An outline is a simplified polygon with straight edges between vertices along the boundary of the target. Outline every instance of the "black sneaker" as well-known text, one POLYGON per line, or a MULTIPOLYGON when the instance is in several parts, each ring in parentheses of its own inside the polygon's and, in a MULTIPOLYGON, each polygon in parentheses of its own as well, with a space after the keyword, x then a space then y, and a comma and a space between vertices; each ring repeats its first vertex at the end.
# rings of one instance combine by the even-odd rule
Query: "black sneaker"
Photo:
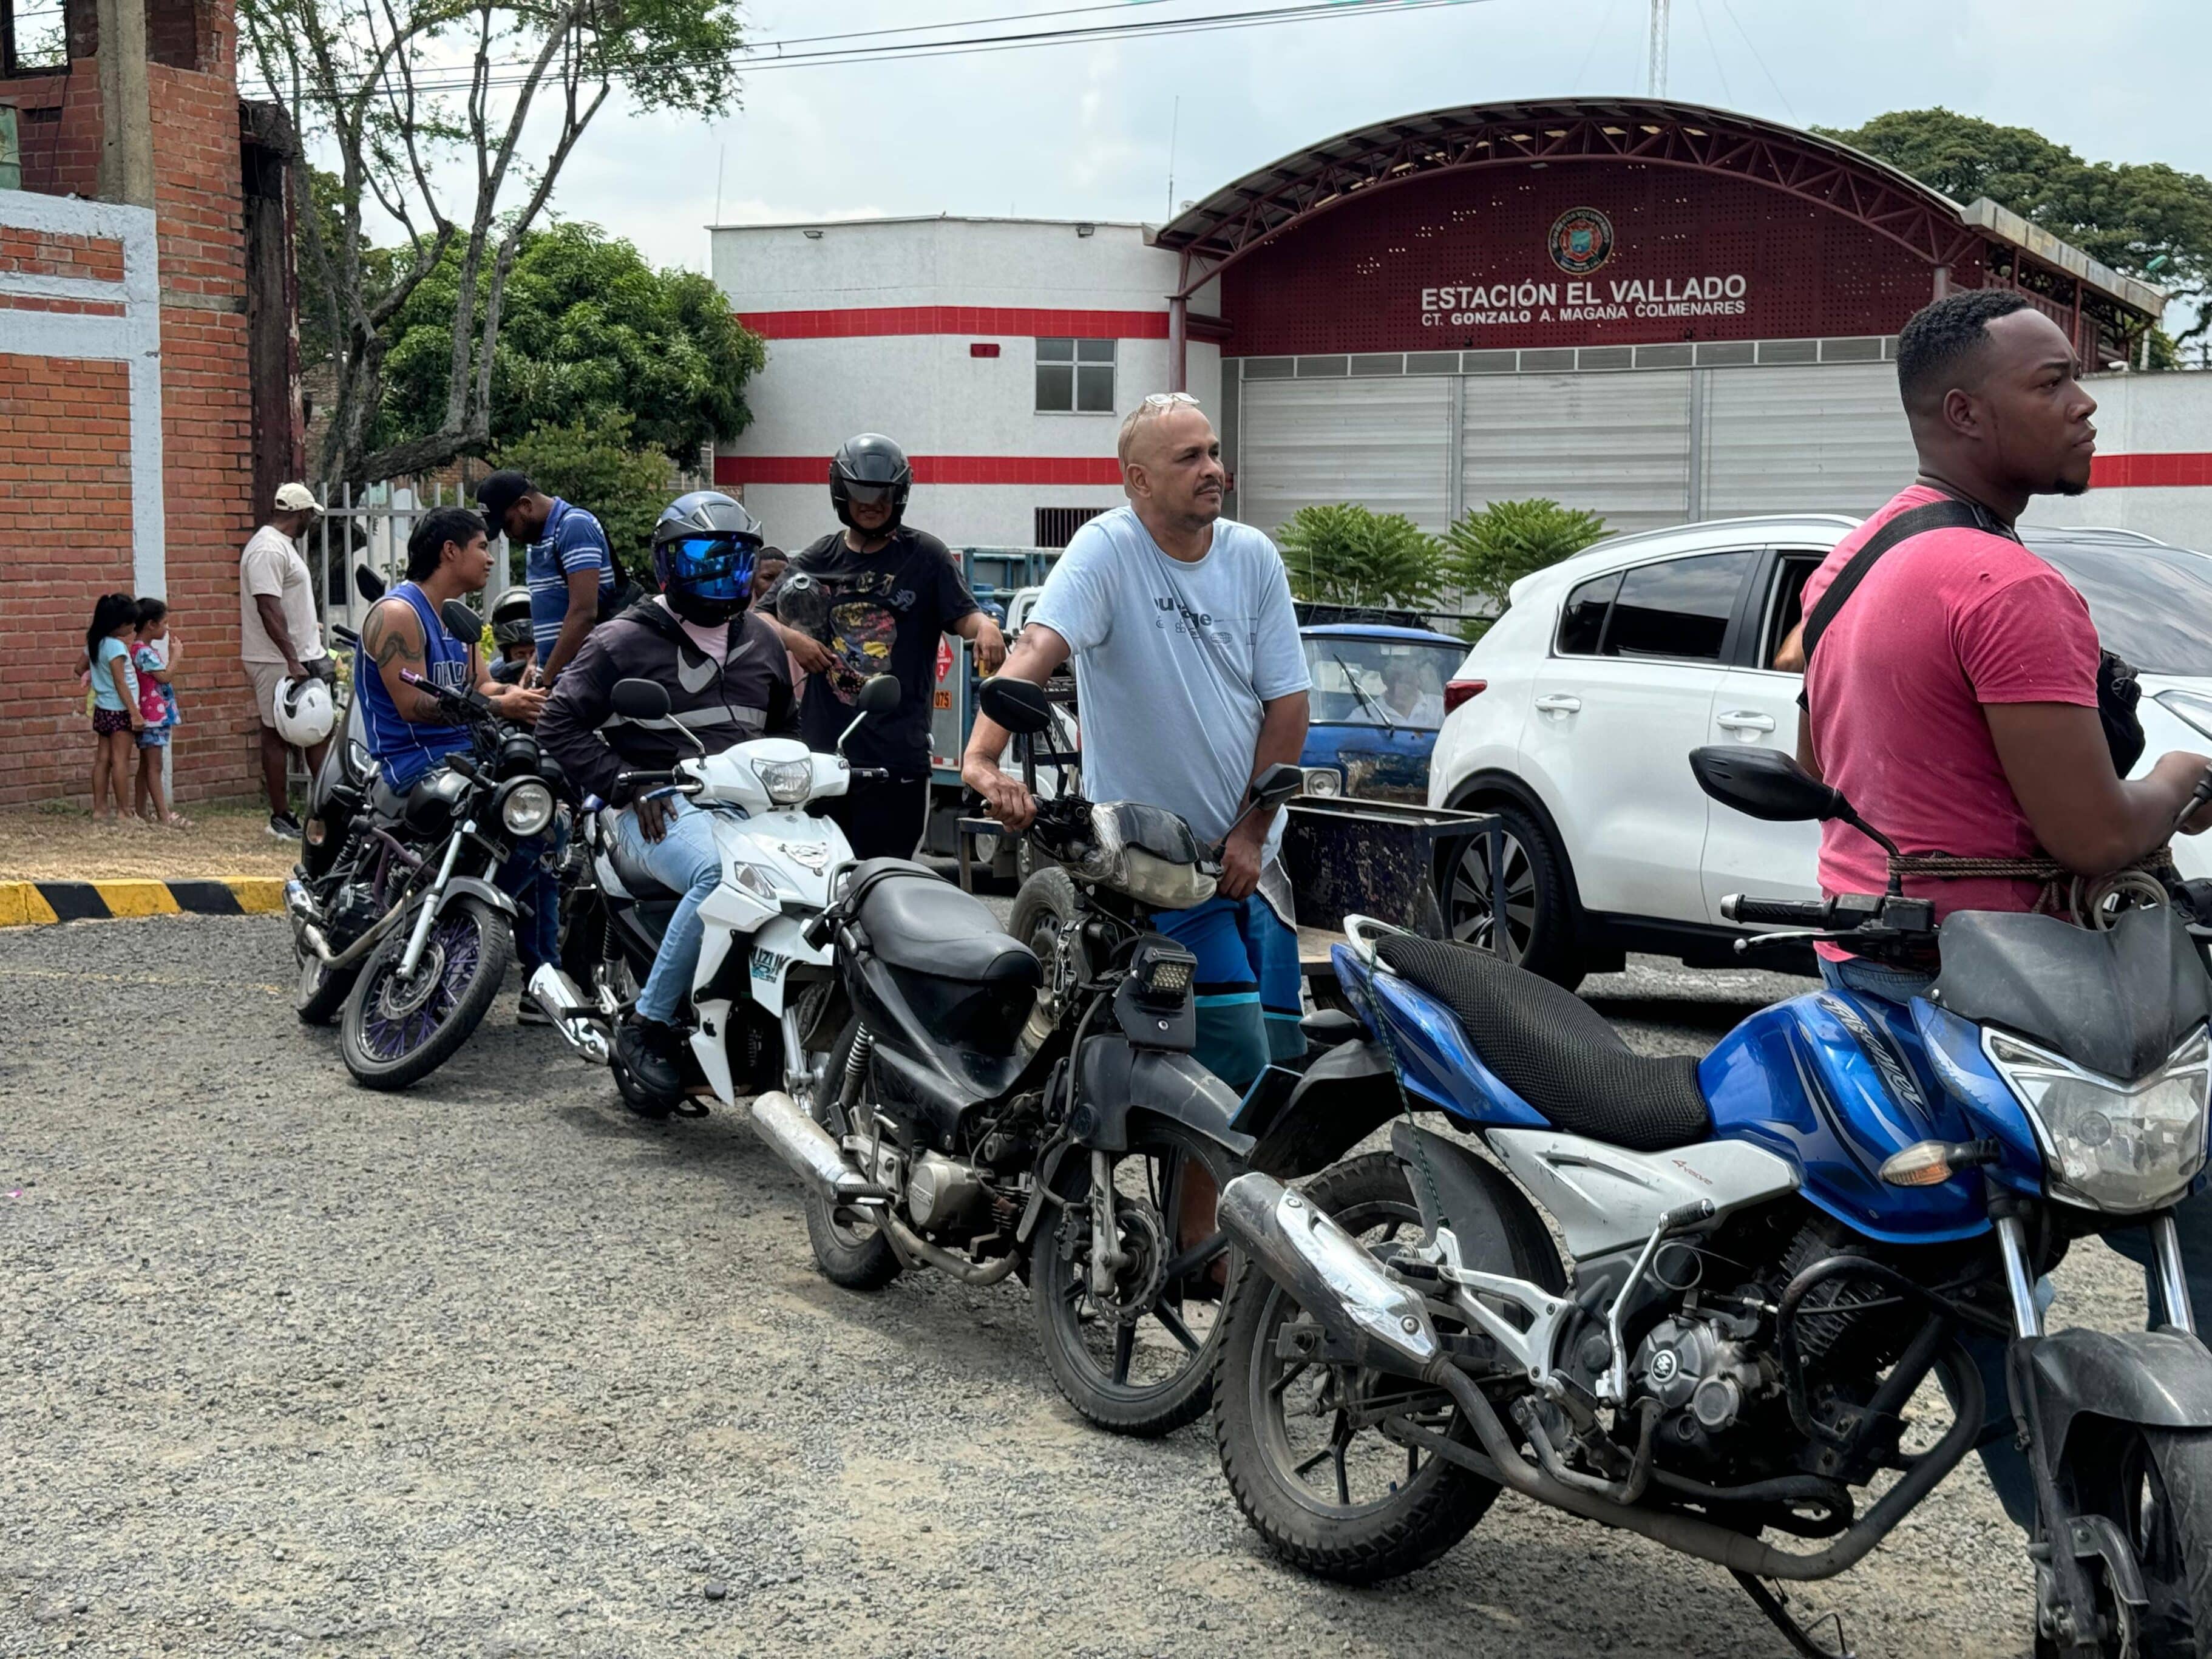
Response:
POLYGON ((521 994, 518 1006, 516 1022, 518 1025, 545 1027, 552 1026, 556 1022, 536 1000, 526 988, 521 994))
MULTIPOLYGON (((678 1036, 672 1026, 635 1017, 623 1024, 616 1034, 614 1057, 628 1073, 638 1095, 647 1104, 658 1104, 662 1114, 684 1097, 684 1079, 675 1057, 678 1036)), ((626 1091, 624 1097, 640 1110, 645 1108, 626 1091)))
POLYGON ((268 823, 268 833, 271 837, 295 841, 303 841, 302 827, 295 817, 287 811, 270 814, 268 823))

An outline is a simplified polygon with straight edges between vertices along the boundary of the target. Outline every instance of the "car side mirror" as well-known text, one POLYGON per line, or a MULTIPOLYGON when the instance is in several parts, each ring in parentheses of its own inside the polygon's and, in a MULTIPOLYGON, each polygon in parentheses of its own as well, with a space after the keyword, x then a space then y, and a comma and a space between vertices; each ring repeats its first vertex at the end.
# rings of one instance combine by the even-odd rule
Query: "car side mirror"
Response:
POLYGON ((665 719, 671 714, 672 702, 665 688, 655 681, 631 677, 617 682, 611 693, 611 702, 614 712, 629 720, 641 721, 665 719))
POLYGON ((479 614, 464 601, 458 599, 450 599, 441 606, 439 614, 446 630, 457 639, 472 645, 480 640, 484 624, 479 614))
POLYGON ((895 677, 887 673, 872 675, 865 680, 856 694, 854 703, 855 709, 863 714, 885 714, 896 708, 900 702, 900 688, 895 677))
POLYGON ((387 591, 387 586, 384 579, 367 564, 356 566, 354 573, 354 583, 356 592, 364 601, 373 604, 382 599, 387 591))
POLYGON ((984 714, 1015 735, 1031 735, 1046 731, 1051 723, 1051 706, 1043 688, 1030 681, 1000 675, 982 680, 978 689, 979 707, 984 714))
POLYGON ((1804 771, 1795 760, 1774 750, 1743 745, 1717 745, 1697 748, 1689 756, 1689 764, 1702 790, 1711 799, 1755 818, 1773 822, 1797 822, 1856 817, 1841 793, 1804 771))
POLYGON ((1304 791, 1304 775, 1300 766, 1283 762, 1270 767, 1250 782, 1249 793, 1252 803, 1264 809, 1273 810, 1304 791))

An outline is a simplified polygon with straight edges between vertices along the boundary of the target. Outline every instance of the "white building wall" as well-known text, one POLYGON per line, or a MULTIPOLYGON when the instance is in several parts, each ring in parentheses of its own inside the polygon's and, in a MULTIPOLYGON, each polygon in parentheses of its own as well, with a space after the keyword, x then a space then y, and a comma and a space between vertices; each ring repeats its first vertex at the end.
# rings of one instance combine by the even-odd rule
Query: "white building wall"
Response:
POLYGON ((2174 372, 2096 376, 2086 382, 2098 402, 2098 483, 2085 495, 2071 498, 2037 497, 2024 517, 2028 524, 2106 526, 2133 530, 2169 543, 2212 553, 2212 373, 2174 372), (2140 483, 2144 477, 2175 482, 2140 483))
MULTIPOLYGON (((1177 256, 1146 246, 1142 226, 1096 222, 1084 236, 1076 222, 939 218, 716 228, 713 234, 713 274, 737 313, 768 319, 768 365, 746 389, 755 421, 738 440, 718 448, 719 473, 764 520, 775 543, 792 548, 836 527, 825 486, 828 459, 842 439, 864 429, 888 433, 916 459, 919 476, 908 516, 954 545, 1029 545, 1036 507, 1111 507, 1123 499, 1110 467, 1120 418, 1145 396, 1169 386, 1168 299, 1179 274, 1177 256), (1113 413, 1040 413, 1035 407, 1036 337, 1117 337, 1113 413), (1067 313, 1142 313, 1150 319, 1133 337, 1067 313), (917 319, 920 307, 949 308, 952 314, 917 319), (996 357, 973 356, 975 344, 996 344, 996 357), (1047 464, 1023 482, 1025 460, 1047 464), (969 482, 981 472, 1008 482, 969 482)), ((1219 423, 1220 357, 1215 344, 1192 341, 1185 353, 1188 386, 1219 423)), ((1208 289, 1193 305, 1201 315, 1213 301, 1208 289)))

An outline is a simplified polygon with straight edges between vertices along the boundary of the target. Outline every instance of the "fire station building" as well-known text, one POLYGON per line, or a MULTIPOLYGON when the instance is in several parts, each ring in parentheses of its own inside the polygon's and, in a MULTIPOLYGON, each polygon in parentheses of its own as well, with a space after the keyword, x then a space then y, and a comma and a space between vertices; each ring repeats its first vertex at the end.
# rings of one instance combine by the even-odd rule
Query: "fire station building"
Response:
MULTIPOLYGON (((1349 501, 1407 514, 1432 532, 1490 500, 1544 495, 1601 514, 1615 531, 1771 510, 1870 510, 1910 477, 1911 455, 1894 387, 1895 332, 1917 308, 1954 288, 2014 289, 2067 330, 2087 368, 2117 374, 2135 362, 2165 299, 1984 199, 1961 204, 1844 145, 1747 117, 1662 100, 1580 100, 1440 110, 1339 135, 1225 185, 1160 228, 1100 222, 930 218, 715 228, 713 270, 740 316, 769 340, 769 366, 750 391, 757 421, 715 465, 789 545, 830 529, 827 456, 852 431, 887 431, 915 459, 915 520, 957 544, 1060 544, 1088 514, 1118 503, 1117 418, 1149 392, 1190 389, 1214 416, 1234 477, 1233 515, 1271 532, 1303 504, 1349 501)), ((2099 483, 2147 486, 2166 473, 2106 447, 2099 483)), ((2203 492, 2184 483, 2159 525, 2177 534, 2203 492)), ((2128 519, 2100 495, 2100 521, 2128 519)))

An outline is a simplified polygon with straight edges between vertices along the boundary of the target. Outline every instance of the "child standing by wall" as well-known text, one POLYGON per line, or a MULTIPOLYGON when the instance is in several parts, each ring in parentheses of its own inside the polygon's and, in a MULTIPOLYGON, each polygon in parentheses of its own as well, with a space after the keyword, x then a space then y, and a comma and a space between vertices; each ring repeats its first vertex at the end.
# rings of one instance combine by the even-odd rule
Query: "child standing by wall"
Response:
POLYGON ((137 626, 137 602, 127 594, 106 594, 100 598, 86 636, 94 702, 92 719, 95 744, 92 783, 94 819, 115 823, 131 790, 133 732, 144 725, 131 654, 137 626))
POLYGON ((164 600, 143 597, 136 602, 136 628, 131 664, 137 677, 139 709, 145 724, 137 735, 137 773, 133 800, 133 814, 176 830, 188 827, 188 819, 170 808, 163 758, 179 716, 170 665, 168 609, 164 600))

